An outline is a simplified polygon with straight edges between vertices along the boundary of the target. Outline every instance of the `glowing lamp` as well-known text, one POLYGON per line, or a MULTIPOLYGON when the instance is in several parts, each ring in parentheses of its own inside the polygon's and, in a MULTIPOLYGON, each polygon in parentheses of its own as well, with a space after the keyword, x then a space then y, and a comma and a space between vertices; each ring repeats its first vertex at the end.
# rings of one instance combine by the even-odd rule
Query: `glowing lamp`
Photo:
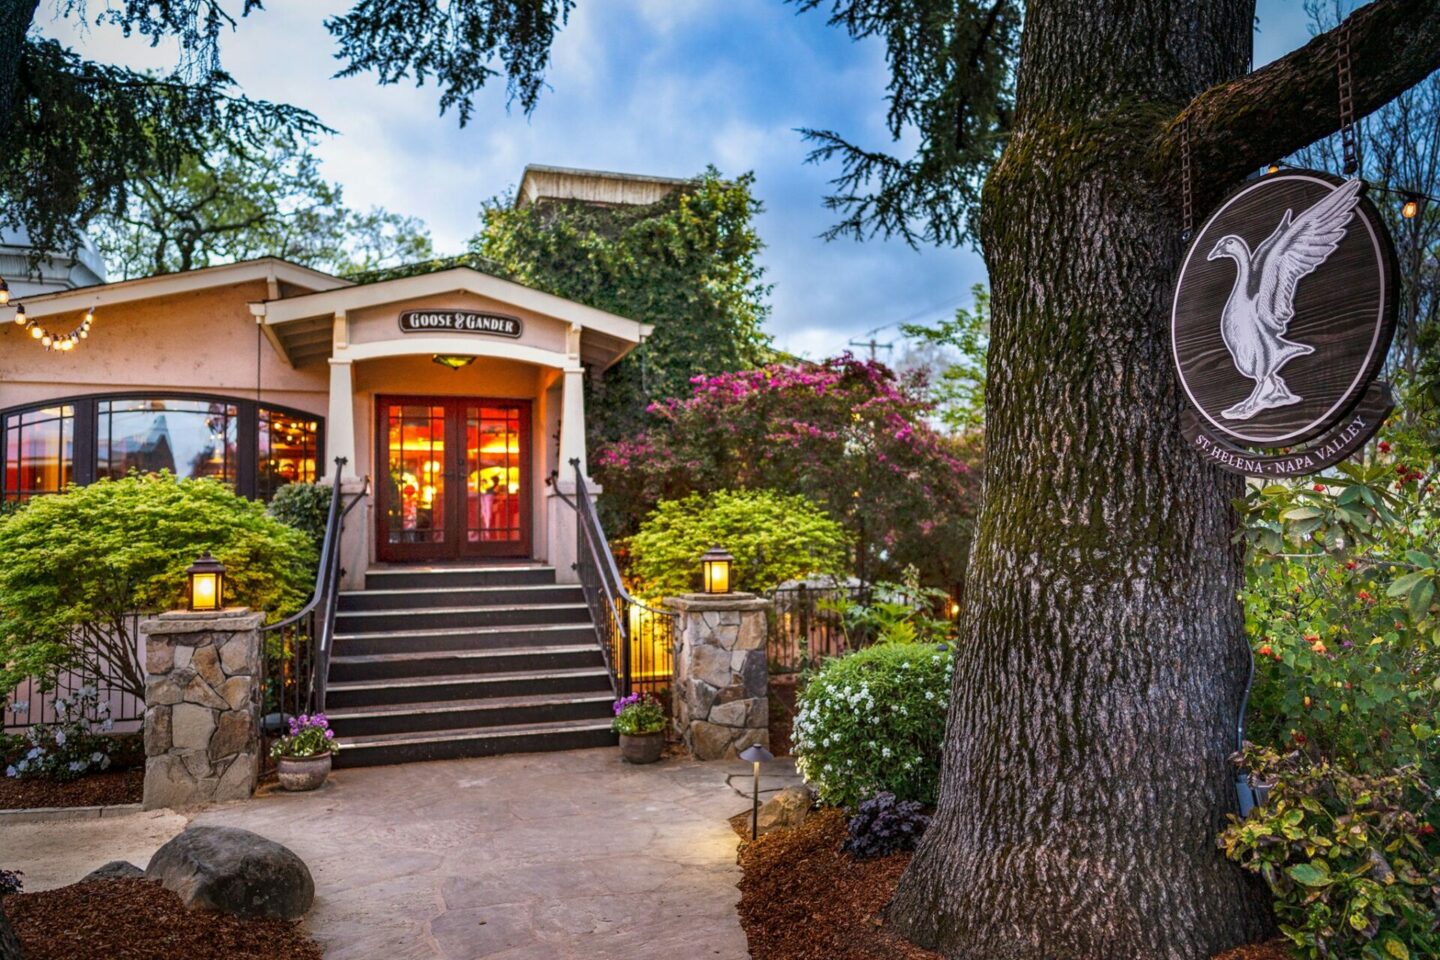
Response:
POLYGON ((1412 197, 1408 197, 1404 203, 1401 210, 1402 217, 1406 219, 1413 219, 1419 214, 1419 202, 1417 198, 1412 197))
POLYGON ((24 324, 28 322, 23 303, 17 304, 17 311, 14 320, 15 324, 24 324))
POLYGON ((0 278, 0 306, 8 305, 10 298, 10 292, 8 284, 3 278, 0 278))
POLYGON ((733 556, 717 545, 708 551, 701 558, 703 587, 705 594, 727 594, 732 592, 732 574, 733 556))
POLYGON ((773 754, 761 744, 754 744, 740 753, 739 759, 753 764, 752 813, 752 841, 758 837, 758 814, 759 804, 758 800, 761 764, 775 759, 773 754))
POLYGON ((1274 174, 1278 172, 1279 168, 1278 164, 1272 163, 1267 167, 1266 172, 1268 174, 1274 174))
POLYGON ((187 578, 189 609, 193 611, 213 611, 221 609, 223 596, 225 566, 210 555, 208 549, 186 570, 187 578))
POLYGON ((471 364, 476 360, 476 356, 452 355, 443 355, 437 354, 432 356, 432 361, 454 371, 457 371, 471 364))

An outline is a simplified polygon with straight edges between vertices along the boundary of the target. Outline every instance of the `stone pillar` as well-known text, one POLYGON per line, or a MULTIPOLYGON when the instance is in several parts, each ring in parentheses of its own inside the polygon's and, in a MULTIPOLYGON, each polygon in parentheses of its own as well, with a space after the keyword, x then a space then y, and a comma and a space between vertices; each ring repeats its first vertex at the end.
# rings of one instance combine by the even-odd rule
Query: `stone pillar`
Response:
POLYGON ((190 807, 214 801, 248 799, 254 791, 261 761, 260 714, 262 700, 261 615, 242 607, 208 613, 184 611, 167 612, 140 625, 146 664, 144 739, 146 758, 143 803, 145 809, 190 807))
POLYGON ((678 615, 672 694, 674 721, 689 751, 699 760, 730 759, 754 743, 769 746, 768 667, 766 646, 768 601, 744 592, 725 595, 691 594, 665 601, 678 615))

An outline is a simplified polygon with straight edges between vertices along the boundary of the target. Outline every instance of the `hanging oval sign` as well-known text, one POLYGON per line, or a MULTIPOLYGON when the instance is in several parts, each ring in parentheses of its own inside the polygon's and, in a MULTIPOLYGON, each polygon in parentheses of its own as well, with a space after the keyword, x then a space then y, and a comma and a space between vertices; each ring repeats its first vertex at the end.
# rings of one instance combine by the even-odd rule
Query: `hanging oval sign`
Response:
POLYGON ((1377 431, 1393 405, 1387 385, 1376 381, 1394 335, 1397 299, 1395 254, 1389 234, 1360 179, 1344 180, 1313 170, 1286 170, 1251 181, 1232 194, 1199 228, 1181 266, 1172 307, 1171 339, 1179 380, 1191 408, 1181 425, 1200 453, 1233 472, 1264 476, 1292 476, 1316 472, 1350 455, 1377 431))

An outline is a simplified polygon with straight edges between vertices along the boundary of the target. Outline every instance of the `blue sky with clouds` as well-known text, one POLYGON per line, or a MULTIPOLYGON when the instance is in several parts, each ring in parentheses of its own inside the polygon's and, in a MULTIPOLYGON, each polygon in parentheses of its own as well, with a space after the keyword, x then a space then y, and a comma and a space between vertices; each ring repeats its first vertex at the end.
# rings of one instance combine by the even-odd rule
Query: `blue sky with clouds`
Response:
MULTIPOLYGON (((754 171, 765 210, 757 225, 767 246, 763 260, 774 288, 769 329, 781 348, 816 357, 837 352, 875 328, 888 340, 896 322, 936 319, 969 300, 969 287, 985 278, 979 255, 967 249, 911 249, 899 242, 822 241, 818 236, 833 219, 821 203, 834 170, 808 164, 799 127, 835 128, 858 143, 886 147, 883 49, 878 42, 853 43, 819 13, 802 14, 778 0, 581 0, 555 45, 545 93, 532 116, 505 109, 503 85, 481 94, 473 120, 461 129, 454 115, 438 116, 435 88, 378 87, 371 76, 332 80, 334 44, 323 26, 324 16, 349 7, 346 2, 278 0, 245 20, 223 43, 224 63, 248 95, 305 106, 339 133, 318 148, 326 176, 341 183, 352 206, 378 205, 425 219, 441 252, 459 252, 476 227, 482 201, 513 189, 527 162, 674 176, 694 174, 712 162, 726 175, 754 171)), ((43 6, 38 26, 94 58, 143 67, 173 64, 173 47, 154 48, 104 27, 81 31, 72 20, 46 20, 43 6)), ((1259 0, 1255 60, 1260 65, 1307 41, 1302 0, 1259 0)))

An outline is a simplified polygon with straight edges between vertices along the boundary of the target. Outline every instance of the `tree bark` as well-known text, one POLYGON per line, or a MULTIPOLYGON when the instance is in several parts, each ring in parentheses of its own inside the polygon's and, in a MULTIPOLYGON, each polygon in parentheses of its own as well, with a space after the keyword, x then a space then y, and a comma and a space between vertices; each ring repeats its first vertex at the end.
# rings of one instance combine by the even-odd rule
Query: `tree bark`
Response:
POLYGON ((33 20, 39 0, 0 0, 0 130, 8 130, 12 128, 17 108, 16 102, 20 65, 23 54, 26 33, 33 20))
MULTIPOLYGON (((1248 660, 1241 605, 1242 553, 1231 541, 1241 480, 1210 467, 1190 451, 1177 426, 1182 404, 1168 344, 1169 299, 1183 248, 1178 200, 1179 165, 1166 150, 1180 109, 1206 91, 1234 91, 1250 65, 1254 0, 1030 0, 1021 51, 1015 131, 984 189, 981 235, 992 285, 985 495, 966 584, 939 809, 888 910, 899 931, 953 960, 1198 960, 1265 935, 1272 921, 1259 887, 1220 855, 1214 839, 1237 802, 1229 765, 1248 660)), ((1318 61, 1269 71, 1300 101, 1322 87, 1305 70, 1333 68, 1318 61)), ((1227 117, 1249 102, 1212 92, 1223 111, 1192 103, 1207 137, 1220 137, 1227 117)), ((1236 156, 1221 181, 1273 157, 1236 156)))

